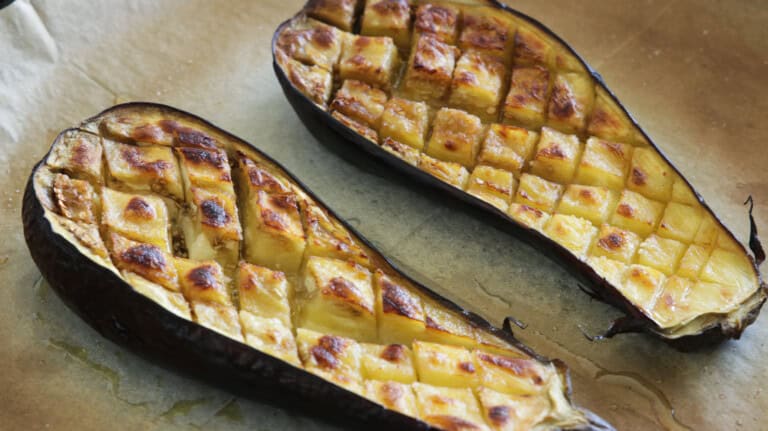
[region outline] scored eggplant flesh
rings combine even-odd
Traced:
[[[227,374],[258,388],[277,387],[277,392],[295,393],[304,405],[339,406],[329,414],[358,416],[377,428],[400,429],[610,429],[605,422],[571,405],[567,369],[537,355],[505,331],[493,327],[402,274],[281,167],[252,146],[191,115],[164,106],[138,103],[116,106],[58,135],[48,155],[33,170],[24,201],[25,236],[35,261],[56,292],[86,320],[105,335],[151,357],[222,383]],[[341,395],[329,395],[328,386],[343,388]]]
[[[366,2],[351,0],[309,1],[302,11],[279,27],[273,39],[275,70],[287,96],[305,123],[311,115],[358,146],[411,175],[490,212],[531,244],[550,251],[574,273],[592,284],[595,295],[625,310],[631,316],[608,333],[642,330],[656,334],[683,349],[737,337],[755,319],[767,295],[755,261],[639,127],[597,75],[564,42],[538,22],[495,1],[370,0]]]

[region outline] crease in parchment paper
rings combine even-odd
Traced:
[[[21,0],[17,2],[11,7],[4,10],[0,15],[3,19],[2,22],[11,27],[11,35],[10,39],[16,44],[17,52],[31,52],[37,54],[41,54],[49,60],[49,62],[54,63],[58,60],[60,52],[57,43],[49,31],[47,26],[35,7],[28,1]]]
[[[35,8],[27,1],[19,1],[0,12],[0,25],[3,29],[0,36],[0,88],[30,88],[29,82],[36,79],[43,79],[42,75],[47,74],[60,58],[60,51],[56,42]],[[0,142],[17,142],[20,133],[17,115],[21,107],[27,104],[32,98],[24,92],[3,91],[0,101]]]
[[[98,78],[91,74],[84,68],[75,62],[70,62],[73,68],[82,74],[85,78],[93,83],[105,91],[109,93],[116,99],[118,98],[118,93],[113,90],[107,85]]]

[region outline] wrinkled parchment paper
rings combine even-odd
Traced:
[[[575,280],[543,256],[510,236],[496,231],[457,205],[349,163],[320,144],[303,127],[281,93],[272,71],[269,43],[275,26],[298,10],[303,0],[225,0],[18,1],[0,12],[0,318],[0,429],[160,429],[307,430],[334,429],[333,425],[259,402],[247,400],[157,367],[103,339],[65,307],[41,279],[25,247],[20,220],[21,191],[33,164],[44,154],[57,132],[117,102],[140,100],[162,102],[196,113],[252,142],[285,164],[324,200],[402,266],[446,296],[498,323],[509,314],[529,324],[518,336],[544,354],[564,359],[572,368],[575,400],[626,430],[766,430],[768,419],[768,346],[768,321],[764,315],[738,340],[708,351],[684,355],[647,336],[630,335],[599,343],[588,342],[576,324],[595,334],[620,313],[587,297],[577,289]],[[676,1],[524,1],[513,4],[552,27],[591,62],[655,139],[742,240],[748,232],[745,198],[753,194],[758,225],[768,235],[768,123],[763,119],[768,111],[768,11],[756,2]]]

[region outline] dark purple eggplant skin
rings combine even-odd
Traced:
[[[294,407],[338,425],[353,426],[354,418],[378,429],[403,429],[424,430],[429,429],[424,423],[404,415],[389,411],[376,404],[328,382],[321,378],[171,313],[154,302],[133,290],[131,286],[107,270],[85,257],[69,242],[52,231],[49,223],[43,216],[43,209],[29,182],[25,191],[23,211],[25,237],[33,258],[42,274],[64,303],[104,337],[148,360],[175,372],[180,372],[247,397],[266,401],[273,405]]]
[[[392,178],[384,169],[397,172],[397,182],[405,177],[415,180],[425,194],[431,195],[436,188],[445,197],[455,198],[463,204],[461,210],[467,211],[477,218],[524,241],[564,268],[586,287],[578,286],[592,297],[615,307],[624,312],[625,316],[615,320],[603,335],[587,336],[590,340],[600,340],[624,333],[644,333],[657,337],[678,351],[689,352],[713,347],[729,339],[739,339],[744,329],[755,321],[766,299],[768,284],[762,281],[754,258],[745,251],[752,261],[763,296],[747,313],[738,328],[726,326],[721,322],[704,329],[699,333],[676,338],[666,337],[657,325],[632,304],[612,285],[597,273],[587,263],[580,260],[566,249],[536,230],[521,225],[490,204],[448,184],[388,153],[378,145],[366,139],[337,120],[294,87],[276,60],[277,39],[282,30],[304,11],[280,24],[274,33],[272,42],[273,68],[286,98],[301,120],[317,140],[351,162]],[[561,43],[579,60],[596,82],[604,88],[649,143],[694,191],[697,199],[708,211],[714,213],[689,182],[652,140],[610,89],[599,74],[568,44],[542,23],[496,0],[482,0],[489,6],[500,8],[529,22]],[[750,242],[760,244],[752,221]],[[725,229],[734,240],[743,247],[730,231]]]
[[[392,411],[306,371],[174,314],[138,292],[111,271],[95,263],[80,252],[76,246],[52,230],[51,224],[44,216],[44,209],[34,189],[34,174],[47,158],[47,154],[34,167],[26,185],[22,206],[22,216],[25,238],[32,257],[45,279],[66,305],[104,337],[149,361],[245,397],[308,414],[342,427],[356,429],[362,426],[378,430],[438,430],[417,419]],[[214,129],[243,145],[250,146],[262,157],[276,166],[369,248],[380,254],[373,245],[323,203],[317,196],[281,165],[249,143],[216,127],[202,118],[167,106],[152,103],[134,102],[109,108],[86,122],[118,109],[156,109],[183,115],[196,122],[203,128]],[[477,328],[490,332],[544,362],[551,362],[534,352],[514,337],[507,321],[504,329],[496,328],[477,314],[467,311],[414,280],[382,256],[382,260],[424,292],[447,308],[461,313]],[[613,431],[614,427],[593,413],[582,409],[589,421],[588,425],[562,431]],[[570,398],[570,382],[565,364],[555,359],[554,364],[565,374]]]

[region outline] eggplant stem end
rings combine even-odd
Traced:
[[[754,256],[755,261],[758,266],[764,262],[766,258],[766,254],[759,238],[756,223],[753,215],[754,203],[753,197],[750,194],[743,205],[749,204],[748,215],[749,215],[750,225],[749,246]]]

